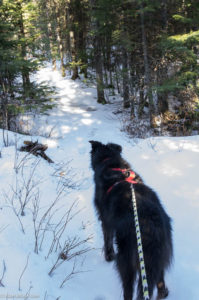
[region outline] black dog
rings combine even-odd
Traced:
[[[133,209],[131,184],[125,180],[129,175],[130,166],[121,156],[122,149],[120,145],[110,143],[106,145],[96,141],[89,141],[92,145],[91,158],[92,167],[94,171],[95,191],[95,204],[102,226],[104,237],[104,244],[105,258],[108,262],[116,258],[116,264],[122,281],[124,297],[125,300],[132,300],[133,294],[133,287],[136,279],[136,275],[139,274],[137,299],[143,299],[142,283],[140,273],[134,217]],[[171,222],[169,217],[163,208],[155,192],[143,183],[139,175],[135,174],[135,182],[134,187],[141,233],[148,286],[150,299],[156,285],[158,289],[158,299],[166,298],[168,291],[164,281],[164,273],[171,263],[173,251],[172,249]],[[116,242],[117,254],[114,253],[113,240]]]

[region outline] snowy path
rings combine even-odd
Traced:
[[[136,142],[129,139],[120,129],[121,125],[116,116],[112,113],[116,104],[102,106],[96,103],[96,91],[92,88],[85,88],[81,82],[74,82],[69,79],[63,79],[58,72],[53,72],[48,68],[39,71],[38,81],[47,80],[58,88],[58,106],[50,111],[50,115],[36,120],[32,131],[41,136],[51,132],[51,137],[47,138],[39,137],[39,141],[48,143],[49,148],[47,154],[57,163],[70,161],[70,166],[75,174],[74,179],[81,182],[79,190],[71,191],[64,201],[79,200],[79,208],[83,210],[74,220],[70,228],[71,232],[82,232],[82,236],[93,235],[92,246],[96,249],[86,253],[82,269],[86,272],[74,276],[63,288],[59,289],[61,279],[71,266],[72,262],[67,263],[57,270],[51,279],[47,274],[53,259],[45,261],[41,255],[45,256],[45,248],[39,256],[31,252],[32,245],[31,237],[24,236],[15,225],[17,221],[12,212],[5,209],[2,201],[2,217],[0,221],[0,228],[9,225],[0,235],[3,245],[0,249],[0,257],[5,260],[7,267],[7,273],[4,280],[5,288],[1,287],[0,296],[7,294],[17,295],[26,293],[29,286],[33,286],[29,295],[38,295],[39,299],[50,300],[56,299],[69,300],[122,300],[122,292],[120,282],[113,263],[106,263],[103,258],[101,229],[96,217],[92,202],[94,188],[90,166],[90,145],[88,141],[92,139],[107,142],[114,142],[122,145],[124,156],[140,174],[148,185],[152,186],[159,194],[165,207],[173,220],[175,256],[173,266],[167,275],[167,281],[170,291],[169,300],[199,300],[199,261],[198,257],[199,245],[198,237],[199,227],[199,187],[198,183],[199,173],[198,167],[199,159],[199,137],[179,138],[153,138]],[[0,176],[2,189],[10,180],[13,174],[14,147],[2,148],[2,163]],[[51,199],[53,192],[54,180],[42,184],[42,195],[45,205]],[[41,177],[51,176],[54,168],[42,161],[39,173]],[[23,270],[27,256],[31,251],[29,266],[24,274],[22,289],[18,292],[18,280]],[[26,229],[31,231],[32,226],[29,213],[23,221]],[[80,226],[85,229],[80,231]]]

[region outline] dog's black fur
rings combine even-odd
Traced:
[[[94,171],[95,191],[95,196],[94,201],[102,226],[104,237],[104,244],[105,258],[108,262],[116,258],[116,264],[122,281],[124,297],[125,300],[132,300],[133,294],[133,288],[136,277],[139,272],[139,263],[137,251],[137,245],[134,220],[131,185],[125,181],[125,174],[111,169],[115,168],[130,169],[130,165],[121,157],[121,153],[122,149],[120,145],[110,143],[106,145],[96,141],[89,141],[92,145],[91,156],[91,164]],[[164,273],[171,263],[173,250],[172,249],[172,234],[171,221],[162,206],[157,195],[152,189],[145,185],[137,173],[135,179],[138,183],[134,184],[142,241],[150,298],[156,285],[158,289],[158,299],[165,298],[168,294],[168,290],[164,281]],[[140,275],[139,276],[137,295],[137,299],[143,299],[142,285]],[[114,253],[113,242],[115,240],[117,248],[117,254]],[[113,187],[111,191],[107,192],[111,185]],[[117,182],[121,183],[114,185]]]

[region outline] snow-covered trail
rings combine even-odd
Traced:
[[[39,138],[40,142],[48,143],[49,148],[46,153],[57,163],[69,162],[74,174],[74,180],[81,181],[80,189],[71,191],[63,203],[78,198],[79,202],[79,208],[83,209],[74,220],[70,228],[72,233],[78,232],[81,225],[85,228],[82,236],[93,235],[92,247],[96,249],[87,253],[82,267],[83,273],[78,274],[68,281],[64,288],[59,289],[60,281],[71,266],[70,262],[61,267],[51,279],[47,274],[50,262],[43,261],[42,255],[31,254],[29,266],[24,275],[25,281],[23,291],[27,291],[31,280],[32,287],[32,295],[39,295],[39,299],[50,300],[60,299],[65,300],[122,300],[122,291],[120,282],[113,263],[108,263],[104,261],[102,249],[103,241],[101,229],[92,204],[94,187],[90,165],[90,147],[89,140],[98,140],[104,142],[114,142],[122,145],[124,157],[128,160],[145,181],[149,185],[157,191],[167,211],[173,220],[174,260],[173,265],[166,277],[170,293],[167,300],[199,300],[199,261],[198,257],[199,243],[197,236],[199,231],[199,188],[198,184],[199,172],[198,166],[199,160],[199,137],[175,138],[162,137],[136,141],[128,138],[125,133],[120,130],[121,126],[120,122],[112,112],[118,104],[116,100],[115,104],[101,105],[96,103],[96,92],[94,88],[87,88],[81,81],[74,82],[67,78],[62,78],[59,72],[54,72],[49,68],[43,68],[37,75],[37,81],[47,81],[58,88],[57,106],[50,111],[48,116],[36,118],[32,124],[28,119],[27,125],[35,135],[32,139]],[[30,238],[25,237],[15,229],[15,238],[12,238],[13,234],[12,225],[16,221],[10,212],[6,214],[4,209],[4,215],[0,221],[0,229],[9,218],[9,227],[0,234],[0,242],[2,237],[3,251],[0,246],[0,254],[6,262],[10,261],[7,272],[6,291],[18,294],[17,285],[10,270],[12,264],[15,264],[15,260],[12,256],[12,249],[14,248],[18,261],[23,261],[23,267],[32,246]],[[14,146],[2,150],[1,169],[0,177],[2,188],[9,181],[12,173],[13,165],[11,161],[14,157]],[[44,203],[50,201],[54,187],[53,182],[43,184]],[[40,176],[52,175],[52,167],[41,161]],[[23,268],[16,263],[15,277],[19,278]],[[28,228],[32,226],[31,221],[26,219],[25,224]],[[50,133],[50,137],[42,137]],[[2,287],[2,295],[6,293]]]
[[[117,120],[111,112],[110,106],[108,110],[106,105],[101,105],[96,102],[96,90],[93,88],[87,88],[84,84],[79,81],[73,81],[68,78],[62,78],[58,71],[52,73],[52,71],[48,69],[42,69],[38,74],[38,81],[47,80],[51,85],[55,85],[58,93],[57,108],[53,109],[48,118],[47,123],[49,123],[49,128],[55,128],[51,133],[59,139],[63,139],[64,141],[71,138],[71,143],[74,142],[75,147],[81,147],[81,141],[87,140],[91,138],[100,138],[102,131],[106,130],[106,135],[104,135],[105,140],[117,138],[119,129]],[[43,128],[45,132],[47,128]]]

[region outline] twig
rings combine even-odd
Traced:
[[[10,200],[9,197],[4,191],[4,197],[10,205],[10,206],[7,207],[13,208],[12,209],[20,224],[22,232],[24,233],[22,234],[25,234],[25,230],[23,226],[22,222],[19,215],[19,211],[18,213],[14,205],[14,194]]]
[[[47,298],[47,291],[45,291],[44,300],[48,299]]]
[[[81,240],[77,237],[74,237],[72,240],[68,238],[68,239],[67,243],[66,241],[57,258],[57,259],[47,275],[52,276],[53,272],[61,265],[66,261],[68,261],[75,257],[79,256],[83,254],[92,250],[92,248],[90,247],[85,248],[75,251],[71,253],[71,251],[83,244],[87,243],[92,237],[92,236],[89,237],[83,240]]]
[[[24,166],[23,164],[21,175],[22,173],[22,180],[21,197],[20,195],[19,200],[21,207],[21,215],[24,216],[25,214],[25,212],[24,211],[27,204],[31,199],[33,194],[33,192],[40,183],[41,185],[41,182],[39,181],[34,182],[34,175],[37,167],[39,163],[39,161],[37,161],[34,166],[28,177],[28,179],[26,179],[27,177],[24,173]],[[24,194],[23,192],[24,190]]]
[[[64,288],[63,287],[67,281],[71,279],[74,275],[82,273],[84,273],[87,271],[77,271],[76,268],[76,261],[75,259],[72,270],[65,278],[62,282],[60,286],[60,288]]]
[[[33,221],[34,225],[35,239],[35,245],[34,252],[38,254],[39,252],[39,235],[42,229],[42,227],[46,220],[47,219],[51,218],[51,215],[49,215],[51,211],[58,201],[59,201],[61,193],[59,193],[56,198],[49,207],[44,213],[40,220],[39,219],[38,225],[36,225],[38,216],[39,209],[39,202],[37,198],[36,197],[33,203]],[[48,221],[47,222],[48,224]]]
[[[34,286],[30,285],[29,289],[26,294],[24,298],[24,300],[27,300],[30,296],[30,292],[33,287]]]
[[[27,268],[29,260],[30,254],[30,252],[27,257],[26,265],[25,266],[19,279],[19,287],[18,288],[20,292],[21,290],[21,281],[22,277],[25,272],[25,271]]]
[[[6,271],[6,267],[4,259],[3,262],[3,270],[2,275],[0,279],[0,287],[5,287],[5,286],[2,282]]]
[[[58,191],[64,187],[64,188],[71,189],[77,189],[80,187],[80,183],[76,182],[78,181],[73,179],[77,177],[73,170],[69,165],[72,162],[70,161],[65,162],[67,163],[63,163],[57,164],[55,166],[55,170],[53,174],[51,174],[59,179],[59,181],[57,187],[57,191]]]
[[[1,233],[10,225],[6,225],[6,226],[0,228],[0,233]]]

